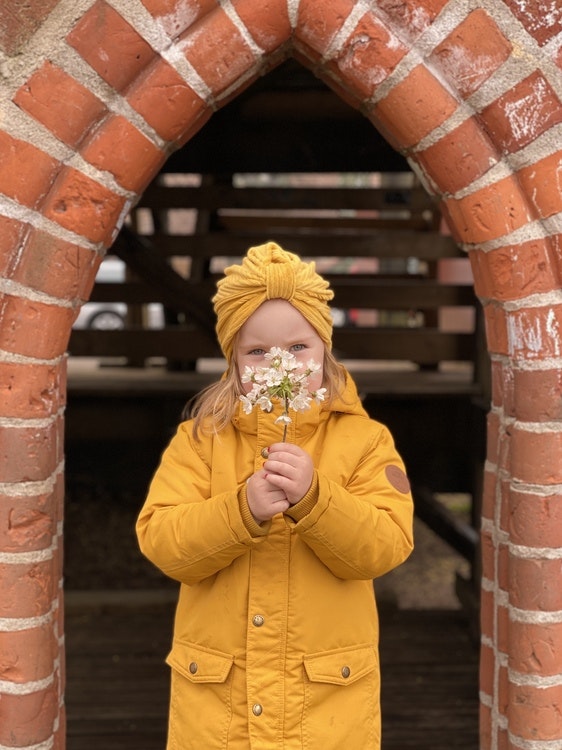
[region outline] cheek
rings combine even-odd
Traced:
[[[315,391],[322,387],[323,377],[323,370],[321,369],[320,371],[309,377],[309,385],[308,387],[309,391]]]

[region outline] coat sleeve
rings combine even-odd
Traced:
[[[413,502],[403,463],[394,446],[393,439],[386,427],[379,425],[379,429],[373,431],[361,457],[348,482],[343,486],[318,470],[317,477],[317,495],[309,510],[297,521],[294,529],[334,575],[343,579],[369,579],[378,577],[402,563],[413,549]]]
[[[261,539],[250,534],[241,517],[239,499],[241,488],[233,487],[232,491],[211,496],[210,467],[197,446],[184,422],[165,451],[150,486],[146,500],[137,520],[136,530],[140,548],[143,554],[167,575],[186,584],[192,585],[226,567]]]

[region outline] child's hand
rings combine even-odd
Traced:
[[[252,475],[248,481],[246,490],[248,506],[252,515],[258,524],[271,519],[275,515],[279,513],[284,513],[288,508],[290,504],[284,491],[269,481],[269,477],[264,469],[261,470]]]
[[[303,498],[309,489],[312,483],[314,469],[311,457],[300,447],[291,443],[276,443],[269,447],[269,455],[263,467],[267,475],[267,481],[284,492],[289,504],[293,505]]]

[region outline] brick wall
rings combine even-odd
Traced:
[[[377,0],[269,0],[156,0],[4,3],[0,9],[1,95],[0,156],[0,747],[64,749],[61,567],[65,350],[77,306],[87,298],[103,252],[111,243],[130,206],[173,150],[185,143],[217,109],[282,60],[293,55],[362,112],[396,149],[405,154],[429,191],[440,199],[452,233],[471,258],[476,290],[484,307],[493,377],[483,515],[481,750],[562,748],[562,397],[562,292],[562,7],[558,0]]]

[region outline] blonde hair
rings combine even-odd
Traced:
[[[231,360],[225,374],[221,380],[206,387],[186,404],[183,413],[184,419],[192,418],[194,422],[193,433],[195,439],[199,439],[199,434],[217,434],[229,424],[238,409],[240,397],[244,392],[235,360]],[[345,369],[335,358],[329,349],[325,347],[323,367],[323,383],[328,395],[327,402],[331,403],[337,396],[341,398],[345,381]]]

